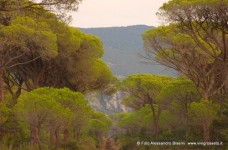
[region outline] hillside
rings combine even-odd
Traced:
[[[103,42],[104,45],[105,53],[102,59],[109,64],[110,67],[114,74],[118,76],[127,76],[131,74],[142,73],[164,74],[165,75],[173,75],[173,72],[162,66],[154,63],[148,62],[140,55],[144,54],[143,46],[143,42],[141,37],[142,33],[149,29],[154,27],[152,27],[143,25],[134,25],[136,26],[118,27],[96,28],[79,28],[84,32],[90,34],[96,35],[96,36],[100,37]]]
[[[174,72],[168,69],[163,66],[150,62],[145,62],[148,61],[141,56],[144,55],[143,42],[141,35],[147,30],[154,27],[142,25],[134,25],[136,26],[119,27],[97,28],[81,28],[82,31],[89,34],[95,35],[101,38],[105,51],[104,55],[102,59],[109,65],[114,74],[120,77],[125,77],[131,74],[143,73],[147,73],[169,75],[174,75]],[[128,108],[126,108],[121,104],[122,98],[122,92],[118,92],[111,96],[96,93],[89,96],[88,97],[90,104],[95,110],[103,112],[107,114],[111,114],[117,112],[128,111]]]

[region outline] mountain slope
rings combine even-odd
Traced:
[[[141,37],[142,33],[149,29],[154,27],[152,27],[143,25],[134,25],[136,26],[118,27],[96,28],[79,28],[84,32],[90,34],[96,35],[96,36],[100,37],[104,45],[105,53],[102,59],[109,64],[110,67],[114,74],[118,76],[127,76],[131,74],[142,73],[164,74],[165,75],[173,75],[173,71],[169,70],[163,66],[157,64],[149,63],[145,63],[146,61],[141,55],[145,54],[144,53],[143,46],[143,42]]]

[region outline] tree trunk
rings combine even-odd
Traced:
[[[32,145],[40,147],[38,148],[41,149],[40,142],[40,138],[39,134],[40,130],[38,126],[35,126],[31,125],[30,127],[30,131],[31,143]]]
[[[59,141],[59,131],[58,127],[56,131],[55,129],[55,135],[56,141],[55,148],[58,149],[60,144]]]
[[[59,138],[58,134],[59,136],[58,132],[58,128],[51,128],[50,131],[50,141],[51,147],[55,147],[53,148],[58,149],[59,143]]]
[[[203,127],[204,141],[209,142],[210,142],[210,129],[208,125],[204,124]]]
[[[3,68],[0,68],[0,103],[4,101],[4,83],[3,76],[4,72]]]
[[[69,133],[68,129],[65,129],[64,132],[64,137],[63,141],[66,142],[67,142],[67,141],[69,137]]]
[[[151,107],[153,118],[153,122],[155,130],[155,135],[156,137],[159,133],[159,113],[158,111],[157,115],[154,107],[152,103],[151,106]]]
[[[223,49],[223,61],[226,62],[227,55],[227,51],[226,40],[227,42],[226,37],[226,32],[225,34],[226,30],[225,32],[226,28],[225,30],[223,25],[222,31],[222,35]],[[227,22],[225,21],[224,25],[225,23],[225,26],[227,26]]]
[[[52,128],[50,130],[50,144],[52,148],[54,144],[55,146],[56,144],[56,140],[57,142],[55,134],[55,130],[56,129]]]
[[[37,80],[36,78],[33,82],[33,89],[36,89],[40,87],[39,84],[38,78]]]
[[[203,91],[203,95],[202,95],[205,100],[208,100],[209,96],[209,92],[208,87],[204,87]]]

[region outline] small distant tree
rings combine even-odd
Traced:
[[[154,127],[155,131],[155,135],[158,135],[159,131],[159,117],[161,112],[161,108],[158,101],[157,97],[161,91],[163,86],[164,86],[169,83],[172,79],[171,77],[162,76],[150,75],[143,74],[139,75],[132,75],[123,80],[122,85],[122,90],[124,90],[129,95],[127,97],[123,99],[123,104],[136,110],[138,110],[147,105],[149,105],[151,109],[153,122]]]
[[[107,136],[107,134],[111,125],[112,125],[112,120],[109,119],[105,114],[98,112],[94,112],[91,117],[91,119],[90,119],[87,127],[86,128],[86,129],[90,135],[93,135],[91,136],[98,140],[102,140],[103,137]]]

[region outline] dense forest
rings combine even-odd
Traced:
[[[149,29],[142,34],[145,49],[143,59],[156,62],[172,69],[179,73],[179,77],[149,74],[133,74],[119,80],[111,71],[107,64],[101,59],[104,53],[102,42],[97,36],[91,35],[69,26],[67,12],[77,10],[80,0],[42,0],[38,1],[26,0],[0,0],[0,150],[45,150],[49,149],[68,150],[153,150],[184,149],[227,150],[228,138],[228,16],[228,0],[171,0],[163,4],[157,15],[166,21],[166,25]],[[94,110],[90,105],[86,95],[93,92],[101,92],[111,95],[117,91],[122,91],[124,95],[122,102],[130,111],[108,115]]]

